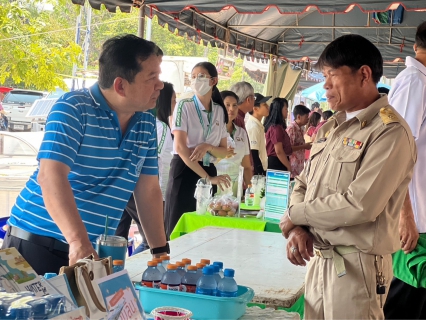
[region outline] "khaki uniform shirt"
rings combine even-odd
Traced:
[[[393,253],[400,248],[398,227],[400,210],[404,200],[417,156],[416,146],[409,127],[405,121],[388,103],[388,97],[384,95],[353,118],[346,121],[346,112],[339,112],[334,116],[321,128],[311,149],[310,159],[301,175],[297,177],[295,187],[290,200],[289,216],[294,224],[308,226],[314,237],[314,246],[318,248],[340,245],[355,246],[364,253],[382,255]]]

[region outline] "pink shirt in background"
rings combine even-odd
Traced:
[[[305,150],[301,149],[302,150],[294,151],[290,157],[291,171],[291,178],[295,178],[297,176],[302,172],[304,168],[305,158]],[[290,124],[286,130],[290,138],[291,146],[299,146],[305,144],[304,135],[303,130],[295,121]]]
[[[308,136],[312,138],[312,136],[315,131],[317,127],[312,126],[310,127],[309,127],[306,133]],[[305,160],[308,160],[310,155],[310,150],[305,150]]]

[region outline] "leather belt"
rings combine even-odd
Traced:
[[[9,234],[20,239],[25,240],[37,245],[43,246],[47,248],[51,251],[56,250],[68,253],[69,251],[69,245],[66,243],[60,241],[51,237],[37,235],[26,231],[16,227],[8,226],[8,234]]]

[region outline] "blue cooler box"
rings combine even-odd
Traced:
[[[201,320],[211,319],[220,320],[235,320],[243,316],[246,310],[246,305],[254,298],[254,292],[251,288],[243,286],[238,286],[238,293],[236,298],[210,296],[191,293],[164,290],[145,287],[135,283],[135,287],[139,292],[139,298],[146,313],[150,313],[154,308],[167,306],[178,307],[190,310],[194,314],[190,319]]]

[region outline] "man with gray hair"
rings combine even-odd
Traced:
[[[244,121],[246,113],[253,111],[254,103],[255,102],[254,89],[250,83],[244,81],[238,82],[233,85],[230,89],[232,91],[237,95],[239,99],[238,104],[238,114],[234,121],[235,124],[245,129],[245,121]]]

